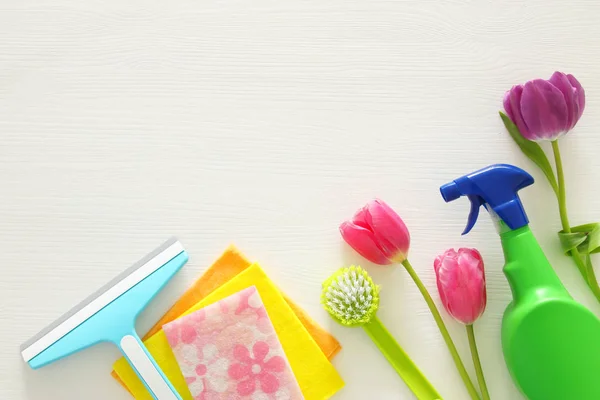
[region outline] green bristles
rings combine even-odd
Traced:
[[[374,317],[379,305],[379,288],[372,280],[366,271],[358,266],[352,266],[348,268],[342,268],[335,273],[323,283],[323,289],[321,299],[322,303],[331,316],[340,323],[347,326],[354,326],[368,324],[373,316]]]

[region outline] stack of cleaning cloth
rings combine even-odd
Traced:
[[[143,339],[149,351],[184,400],[231,400],[240,399],[263,400],[321,400],[329,398],[343,387],[344,383],[330,361],[341,349],[339,342],[310,318],[304,311],[278,290],[259,265],[250,262],[234,248],[230,247],[154,326]],[[137,399],[153,400],[150,394],[123,357],[115,363],[112,375]]]

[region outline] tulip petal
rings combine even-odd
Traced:
[[[573,123],[574,127],[578,121],[581,117],[584,111],[585,107],[585,92],[583,88],[577,79],[573,75],[569,74],[567,77],[571,85],[574,89],[575,93],[575,97],[577,105],[578,106],[576,116]]]
[[[567,131],[568,114],[565,99],[561,91],[549,82],[542,79],[536,79],[525,84],[521,99],[521,110],[523,118],[533,137],[537,140],[554,140],[561,134]]]
[[[440,255],[435,259],[434,264],[434,268],[436,275],[436,282],[441,301],[445,308],[448,309],[447,304],[447,299],[446,297],[444,288],[439,277],[439,271],[442,265],[443,260],[444,256]]]
[[[569,81],[568,77],[563,73],[557,71],[550,77],[549,81],[561,91],[564,97],[568,112],[567,116],[566,131],[571,130],[577,121],[578,117],[578,101],[575,97],[575,91],[573,87]]]
[[[505,93],[503,100],[503,104],[505,112],[511,120],[512,121],[514,122],[515,120],[510,100],[511,91],[510,90]]]
[[[353,224],[363,228],[369,231],[373,231],[368,220],[369,219],[367,215],[368,214],[367,210],[367,206],[364,206],[355,213],[351,221]]]
[[[505,101],[504,103],[507,114],[515,124],[523,137],[530,140],[531,135],[529,130],[523,118],[521,110],[521,101],[523,90],[523,86],[519,85],[515,85],[505,96]]]
[[[471,324],[484,312],[487,299],[485,287],[485,278],[482,259],[478,251],[474,249],[459,249],[458,252],[450,250],[435,259],[434,264],[438,288],[442,302],[447,311],[456,319],[465,324]]]
[[[371,230],[365,227],[357,225],[350,221],[346,221],[341,224],[339,228],[341,234],[344,240],[356,251],[362,256],[373,263],[381,265],[387,265],[393,262],[389,259],[388,259],[382,250],[378,247],[375,236]]]
[[[410,243],[410,235],[406,226],[398,214],[388,205],[380,199],[376,199],[369,203],[366,210],[367,223],[371,226],[373,234],[381,249],[387,257],[397,262],[402,262],[407,256]]]
[[[446,293],[449,312],[457,319],[466,324],[473,323],[479,315],[477,311],[478,298],[479,292],[475,292],[470,284],[475,278],[471,276],[471,270],[461,268],[453,269],[443,268],[441,278],[442,284],[447,287]]]
[[[460,261],[461,258],[468,262],[475,267],[479,268],[483,273],[484,269],[484,266],[482,261],[482,257],[479,251],[473,248],[459,248],[457,253]]]

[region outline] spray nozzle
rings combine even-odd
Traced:
[[[469,232],[475,224],[479,214],[479,210],[482,205],[494,213],[512,230],[519,228],[528,224],[528,220],[517,192],[521,189],[534,183],[533,177],[520,168],[506,164],[495,164],[457,179],[441,187],[440,192],[446,203],[455,200],[462,196],[467,196],[471,202],[471,208],[463,235]]]

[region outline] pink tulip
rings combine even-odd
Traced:
[[[375,264],[384,265],[403,262],[407,258],[410,242],[410,235],[406,226],[398,214],[382,200],[376,199],[368,203],[356,213],[352,219],[342,223],[339,229],[345,241],[362,256]]]
[[[434,262],[434,267],[437,279],[437,284],[442,303],[449,314],[459,321],[466,325],[470,325],[482,315],[485,309],[487,299],[484,266],[481,254],[475,249],[460,248],[458,252],[453,249],[449,249],[443,254],[437,257]]]
[[[585,107],[585,90],[573,75],[569,75],[556,71],[549,80],[537,79],[528,82],[523,85],[516,85],[504,95],[504,107],[507,114],[517,127],[524,138],[534,141],[555,140],[569,131],[574,127],[581,117]]]

